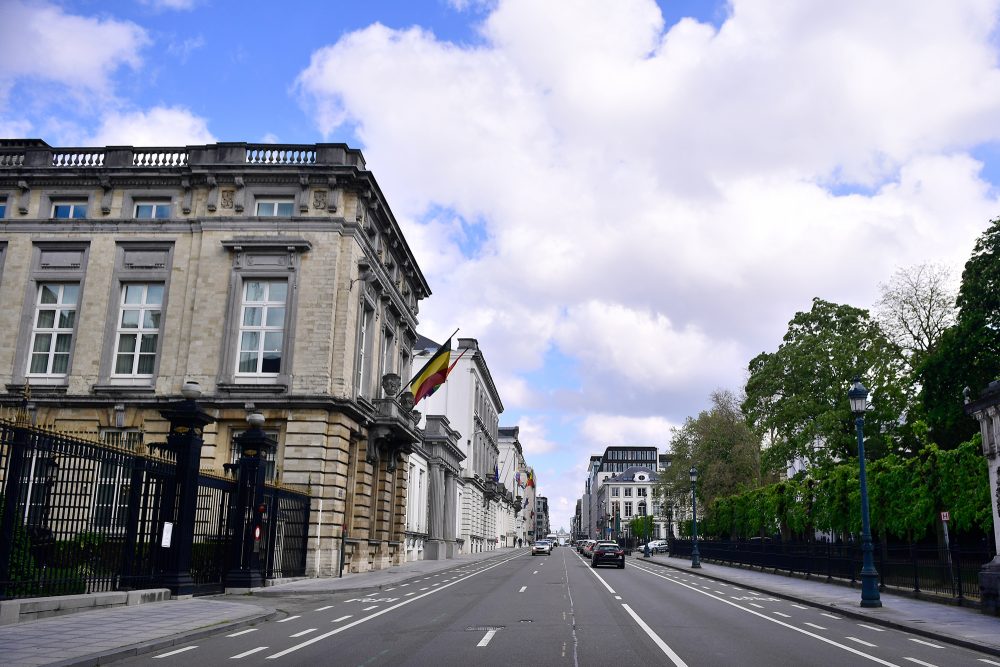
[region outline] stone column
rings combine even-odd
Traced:
[[[447,557],[446,549],[444,541],[446,534],[446,511],[447,501],[445,471],[441,461],[429,461],[428,490],[429,513],[428,520],[428,537],[425,547],[425,559],[432,560],[442,559]]]
[[[998,506],[998,485],[1000,485],[1000,381],[995,381],[990,383],[978,400],[966,404],[966,412],[978,420],[981,425],[983,454],[987,457],[989,475],[990,495],[993,515],[994,537],[998,555],[991,561],[983,566],[979,574],[981,594],[981,609],[983,613],[994,615],[1000,614],[1000,512]]]
[[[445,474],[444,536],[448,552],[448,558],[453,558],[457,555],[456,534],[457,504],[457,483],[455,473],[448,469]]]

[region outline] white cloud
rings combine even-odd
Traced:
[[[139,68],[142,62],[140,52],[150,41],[146,31],[132,22],[103,18],[93,18],[69,14],[57,5],[41,2],[23,2],[19,0],[6,0],[0,9],[0,62],[4,63],[0,75],[0,82],[8,86],[23,77],[61,84],[75,93],[83,92],[107,98],[112,96],[111,75],[121,67]],[[0,106],[6,101],[0,97]]]
[[[590,443],[593,455],[602,454],[605,448],[611,446],[625,446],[629,445],[656,446],[663,452],[669,442],[671,429],[676,425],[664,417],[654,416],[632,417],[610,414],[590,414],[585,418],[579,432]]]
[[[198,4],[198,0],[140,0],[141,3],[152,7],[159,10],[168,10],[185,11],[192,10]]]
[[[519,428],[519,437],[526,459],[530,462],[530,457],[555,451],[558,446],[548,438],[545,425],[543,420],[536,417],[522,416],[516,424]]]
[[[145,111],[121,112],[112,112],[105,116],[97,133],[85,142],[89,145],[178,146],[213,143],[218,141],[207,128],[206,120],[181,107],[156,107]]]

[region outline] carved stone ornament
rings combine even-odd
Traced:
[[[405,412],[411,412],[415,404],[414,397],[413,393],[409,391],[405,391],[399,398],[399,403]]]
[[[221,191],[221,209],[234,209],[234,197],[235,191],[227,189]]]
[[[401,379],[399,375],[394,373],[386,373],[381,380],[381,385],[386,397],[395,398],[401,387]]]
[[[313,193],[313,198],[312,207],[315,209],[326,209],[328,200],[328,191],[324,190],[315,190]]]

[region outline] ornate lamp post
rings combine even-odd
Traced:
[[[854,414],[857,434],[860,471],[863,567],[861,571],[862,595],[860,607],[882,607],[878,587],[878,575],[873,562],[873,548],[870,527],[863,431],[864,421],[864,414],[868,406],[867,398],[868,390],[864,387],[859,378],[856,378],[848,393],[852,413]]]
[[[697,468],[692,466],[689,471],[689,476],[691,484],[692,502],[692,559],[691,568],[701,569],[700,560],[700,556],[698,547],[697,524],[696,493],[696,488],[698,473]]]

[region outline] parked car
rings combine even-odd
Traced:
[[[589,558],[591,556],[592,548],[597,541],[590,539],[584,541],[581,545],[580,551],[581,555]]]
[[[664,553],[668,551],[668,546],[666,540],[653,540],[648,543],[649,548],[651,553]],[[644,547],[639,547],[640,552],[644,550]]]
[[[552,550],[551,543],[546,540],[537,540],[532,546],[532,555],[550,555]]]
[[[594,568],[604,564],[611,564],[615,565],[620,569],[625,568],[625,553],[623,548],[617,544],[612,542],[598,542],[593,549],[591,559],[591,566]]]

